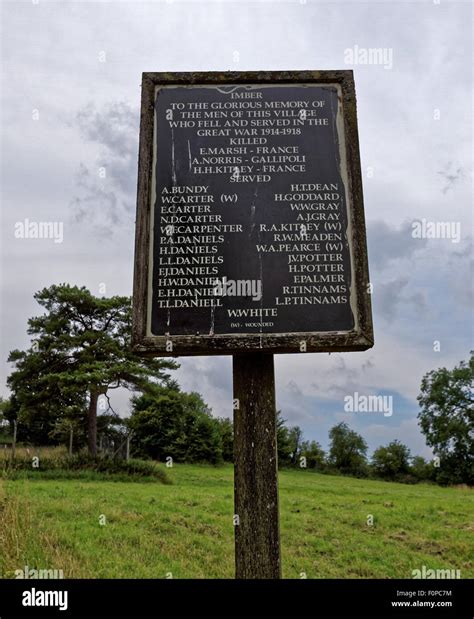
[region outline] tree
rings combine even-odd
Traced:
[[[128,425],[128,419],[122,418],[114,412],[99,414],[97,418],[97,425],[98,433],[103,449],[113,447],[114,450],[121,444],[125,442],[127,436],[130,432]]]
[[[474,483],[474,409],[473,400],[474,355],[472,351],[469,363],[463,361],[451,370],[442,368],[428,372],[423,378],[421,384],[421,392],[417,399],[421,408],[418,416],[419,424],[428,444],[440,459],[437,479],[442,483]]]
[[[289,434],[289,430],[286,426],[280,410],[278,410],[276,414],[277,449],[278,459],[278,466],[288,466],[291,464],[292,454],[292,442]]]
[[[228,418],[217,418],[218,425],[221,437],[222,443],[222,454],[224,461],[233,462],[233,447],[234,439],[233,422]]]
[[[0,436],[2,441],[7,437],[8,433],[8,419],[6,414],[10,406],[10,401],[0,397]]]
[[[184,458],[186,448],[184,432],[184,408],[181,395],[175,390],[165,388],[159,393],[153,395],[147,394],[134,398],[132,402],[133,407],[132,414],[129,420],[129,427],[134,431],[134,450],[138,450],[138,455],[145,455],[157,460],[163,460],[169,456],[178,461]]]
[[[216,464],[222,461],[222,439],[219,420],[212,417],[211,412],[198,393],[187,393],[164,387],[151,394],[146,394],[134,399],[132,416],[129,421],[129,426],[134,432],[135,449],[141,454],[162,461],[169,457],[178,462],[208,462]]]
[[[195,420],[190,424],[187,436],[187,448],[185,457],[186,461],[193,462],[208,462],[212,464],[217,464],[222,463],[222,439],[217,420],[208,415],[198,414]]]
[[[72,432],[72,441],[73,452],[82,449],[87,443],[87,412],[83,415],[66,415],[62,416],[57,419],[53,429],[50,433],[51,438],[69,446]],[[103,452],[114,453],[117,447],[125,441],[128,431],[127,420],[112,412],[108,413],[98,414],[97,419],[97,431],[100,438],[100,445]]]
[[[59,425],[63,425],[73,418],[83,420],[87,418],[87,400],[85,392],[71,385],[65,386],[49,378],[52,371],[66,370],[66,366],[61,363],[61,358],[53,351],[39,351],[36,342],[29,351],[11,351],[9,361],[15,363],[15,371],[9,376],[7,383],[12,392],[9,405],[5,414],[10,423],[17,422],[17,436],[19,441],[40,445],[46,445],[56,442],[57,438],[55,430]]]
[[[435,469],[432,463],[428,462],[421,456],[414,456],[411,462],[410,473],[419,481],[423,481],[434,480],[435,476]]]
[[[410,449],[397,440],[394,440],[386,446],[381,446],[375,450],[372,459],[372,465],[375,473],[384,478],[394,480],[401,476],[409,474],[410,460]]]
[[[306,459],[306,467],[310,469],[317,469],[321,470],[324,469],[325,463],[326,455],[324,451],[319,443],[315,441],[302,441],[300,455]]]
[[[86,429],[87,425],[86,413],[82,416],[77,415],[73,416],[63,416],[57,418],[53,428],[49,433],[49,437],[54,440],[58,441],[69,446],[72,432],[72,445],[73,451],[80,449],[87,441]]]
[[[321,449],[320,445],[314,441],[310,443],[303,441],[303,430],[298,426],[286,427],[286,421],[282,416],[281,411],[277,411],[277,419],[276,423],[277,429],[277,439],[278,461],[279,466],[299,466],[301,457],[305,456],[312,464],[315,457],[319,461],[321,456],[319,452]]]
[[[366,459],[367,445],[362,436],[351,430],[345,422],[341,422],[332,428],[329,433],[330,442],[329,463],[341,472],[345,474],[362,475],[366,475]]]
[[[295,467],[298,463],[298,461],[301,454],[301,449],[303,437],[303,432],[299,426],[294,426],[289,428],[288,432],[289,444],[291,451],[291,464]]]
[[[159,359],[143,359],[132,353],[130,346],[131,322],[131,298],[118,296],[107,298],[94,296],[86,288],[62,284],[45,288],[34,295],[38,303],[46,310],[46,314],[28,319],[28,333],[35,339],[28,351],[13,350],[10,354],[9,361],[15,363],[16,369],[8,379],[8,383],[19,403],[19,416],[25,416],[28,410],[37,415],[39,411],[45,412],[51,407],[74,407],[68,412],[82,413],[82,399],[87,398],[87,432],[89,453],[95,456],[97,452],[97,407],[99,396],[108,397],[109,390],[121,387],[133,390],[152,390],[159,382],[168,379],[166,371],[178,367],[174,361]]]

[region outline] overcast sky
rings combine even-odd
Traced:
[[[353,69],[355,77],[374,313],[375,347],[364,353],[280,355],[276,357],[277,405],[290,424],[300,424],[307,438],[319,440],[326,448],[328,428],[342,420],[364,435],[371,449],[398,437],[416,453],[430,455],[417,426],[417,396],[423,373],[440,366],[450,367],[467,357],[472,344],[472,144],[471,3],[450,0],[354,2],[178,2],[58,2],[29,0],[2,3],[1,186],[2,212],[1,303],[1,394],[6,395],[5,379],[11,369],[5,361],[10,349],[27,347],[26,320],[40,311],[32,296],[40,288],[62,282],[87,286],[95,295],[105,283],[107,296],[131,293],[141,72],[146,71],[336,69]],[[177,378],[184,389],[200,391],[217,416],[231,416],[231,357],[183,359]],[[355,392],[393,396],[393,414],[344,412],[344,397]],[[15,223],[25,220],[63,222],[64,242],[15,238]],[[412,238],[412,221],[422,220],[460,224],[461,240]],[[378,64],[350,64],[350,52],[382,48],[384,61]],[[128,399],[123,393],[114,402],[121,415],[128,415]]]

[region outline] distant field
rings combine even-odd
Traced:
[[[174,484],[63,480],[0,480],[0,575],[8,578],[25,565],[42,569],[63,569],[65,577],[90,578],[164,578],[171,573],[174,578],[233,578],[233,470],[231,466],[218,467],[176,464],[168,473]],[[304,471],[282,471],[280,475],[281,536],[283,575],[287,578],[300,578],[303,572],[310,578],[412,578],[412,569],[460,569],[462,578],[474,578],[473,512],[474,498],[473,490],[425,485],[405,485],[322,475]],[[367,526],[368,515],[373,515],[374,526]],[[101,515],[105,516],[106,525],[98,524]]]

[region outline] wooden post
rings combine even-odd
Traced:
[[[92,391],[90,393],[90,397],[88,413],[88,451],[91,456],[96,457],[97,455],[97,406],[99,393]]]
[[[12,452],[12,459],[14,459],[16,455],[16,450],[17,430],[17,420],[14,420],[13,423],[14,429],[13,433]]]
[[[69,447],[69,456],[72,456],[73,450],[73,427],[71,424],[70,428],[70,432]]]
[[[249,353],[233,355],[234,427],[234,443],[235,555],[236,579],[277,579],[281,577],[278,501],[278,485],[274,369],[273,354]]]
[[[131,436],[130,433],[127,437],[126,444],[126,460],[128,461],[130,458],[130,440]]]

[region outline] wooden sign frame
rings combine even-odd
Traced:
[[[139,154],[132,327],[132,348],[135,353],[151,356],[230,355],[249,352],[270,353],[331,352],[362,351],[374,346],[373,332],[362,184],[360,162],[355,89],[352,70],[338,71],[227,72],[159,73],[142,73],[142,90]],[[152,182],[154,154],[155,91],[157,86],[188,85],[283,84],[340,84],[341,90],[349,203],[347,207],[350,235],[352,285],[356,296],[353,308],[356,327],[350,331],[250,334],[176,335],[155,336],[147,333],[148,289],[150,262],[150,220],[152,205]]]

